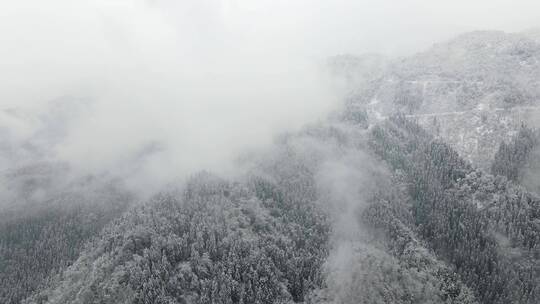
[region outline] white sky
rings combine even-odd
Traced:
[[[540,26],[540,1],[531,0],[348,0],[203,0],[193,7],[192,14],[203,20],[201,23],[208,27],[230,28],[250,39],[275,39],[279,37],[292,45],[294,50],[300,50],[313,54],[322,56],[346,52],[357,53],[371,51],[399,54],[414,52],[431,44],[465,31],[486,29],[510,31],[517,31]],[[154,1],[166,5],[172,3],[183,3],[187,1]]]
[[[495,29],[509,31],[519,31],[540,25],[540,1],[534,0],[297,0],[41,0],[0,1],[0,80],[4,85],[0,92],[0,104],[18,103],[24,100],[58,94],[48,92],[51,86],[65,86],[67,77],[71,90],[79,90],[98,78],[107,69],[130,69],[135,65],[153,65],[159,60],[166,65],[182,56],[188,60],[221,61],[223,54],[258,60],[268,56],[280,60],[318,60],[329,55],[345,53],[380,52],[392,55],[408,54],[425,48],[434,43],[451,37],[461,32],[479,29]],[[31,80],[35,89],[25,88]]]

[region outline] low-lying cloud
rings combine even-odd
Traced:
[[[4,12],[10,20],[0,22],[13,27],[13,32],[5,30],[8,48],[0,52],[7,69],[0,73],[0,78],[7,84],[1,95],[5,107],[22,108],[32,119],[19,115],[13,121],[3,120],[3,124],[19,142],[39,140],[41,129],[51,127],[40,117],[52,111],[68,111],[63,127],[68,130],[61,139],[50,144],[48,157],[67,162],[85,173],[109,173],[132,176],[138,183],[157,185],[200,169],[228,172],[234,159],[240,152],[269,144],[276,133],[300,127],[307,122],[321,118],[339,103],[339,97],[320,69],[319,63],[287,50],[288,40],[283,37],[269,37],[265,40],[252,39],[249,28],[227,23],[221,16],[212,15],[219,11],[208,2],[199,4],[192,0],[182,4],[138,1],[96,1],[82,4],[69,1],[55,1],[44,3],[24,1],[11,7],[11,12]],[[81,106],[54,109],[60,96],[64,105],[73,100]]]
[[[139,0],[49,1],[21,0],[0,4],[0,107],[5,108],[24,108],[23,112],[0,115],[3,133],[14,146],[31,142],[48,151],[42,154],[48,159],[65,161],[85,173],[111,172],[120,176],[132,176],[135,184],[156,185],[203,168],[224,173],[232,171],[232,161],[240,152],[265,146],[280,132],[297,129],[308,122],[320,119],[341,103],[339,88],[319,69],[326,56],[343,53],[377,51],[393,55],[407,54],[464,30],[483,28],[514,30],[528,27],[536,15],[533,2],[523,1],[518,12],[530,12],[512,20],[485,17],[484,7],[513,13],[514,2],[482,1],[487,7],[461,1],[441,8],[430,1],[414,0],[405,3],[390,1],[293,1],[203,0],[199,1]],[[59,99],[65,104],[74,99],[82,106],[59,107],[61,120],[51,113],[51,102]],[[13,164],[9,160],[1,163],[2,169]]]

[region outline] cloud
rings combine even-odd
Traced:
[[[49,1],[22,0],[0,3],[0,107],[28,107],[48,112],[47,103],[60,97],[87,100],[91,104],[66,123],[67,134],[50,148],[56,158],[67,161],[84,172],[137,172],[138,183],[157,183],[203,168],[226,172],[232,170],[231,160],[241,151],[269,144],[276,133],[296,129],[307,123],[321,118],[340,103],[340,93],[319,68],[327,55],[376,51],[392,54],[406,54],[465,30],[480,28],[515,30],[531,26],[537,19],[538,5],[531,1],[479,1],[471,3],[460,0],[451,4],[419,0],[402,1],[300,0],[289,1],[207,0],[174,1],[170,0],[105,0],[83,1],[53,0]],[[27,138],[36,138],[26,128],[23,132]],[[487,9],[501,14],[486,14]]]
[[[5,67],[0,73],[0,80],[7,86],[0,96],[4,107],[24,107],[47,113],[52,111],[49,101],[64,96],[86,99],[90,105],[73,112],[73,118],[64,125],[69,130],[62,141],[50,148],[57,159],[68,162],[84,173],[136,174],[131,177],[139,184],[161,184],[176,177],[202,169],[224,172],[232,169],[232,161],[239,152],[269,144],[276,133],[301,127],[304,123],[321,118],[340,101],[316,62],[286,51],[286,41],[279,38],[257,41],[244,36],[244,29],[227,26],[222,12],[204,1],[200,3],[193,1],[181,4],[135,1],[99,1],[80,3],[59,0],[45,3],[24,0],[2,11],[3,45],[8,45],[0,53],[0,59]],[[35,132],[26,132],[25,139],[32,140],[39,129],[34,122],[22,121]]]

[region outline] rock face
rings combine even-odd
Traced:
[[[379,120],[399,112],[406,114],[410,118],[415,119],[430,132],[448,142],[465,158],[482,169],[486,169],[500,143],[511,138],[519,129],[522,123],[533,125],[540,112],[539,106],[540,88],[540,46],[535,31],[516,34],[509,34],[502,32],[487,31],[467,33],[445,43],[437,44],[427,51],[405,58],[385,62],[381,59],[372,55],[360,57],[355,59],[351,56],[341,56],[333,60],[354,83],[352,92],[349,97],[349,109],[366,111],[372,121]],[[366,61],[370,62],[369,68],[355,73],[353,69],[367,66]],[[361,75],[353,78],[349,75]]]

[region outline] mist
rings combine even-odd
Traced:
[[[65,112],[62,138],[40,145],[49,159],[65,161],[84,174],[106,172],[123,177],[128,176],[138,189],[141,185],[157,187],[170,180],[204,168],[224,174],[230,171],[234,158],[246,149],[259,148],[269,144],[276,133],[298,128],[308,121],[319,119],[339,102],[338,96],[323,74],[317,61],[304,58],[287,47],[290,40],[286,37],[255,39],[247,25],[227,21],[223,13],[224,5],[217,2],[188,2],[180,4],[164,2],[122,1],[98,1],[82,4],[69,1],[57,1],[47,4],[25,1],[3,9],[2,34],[6,46],[0,56],[6,68],[1,72],[0,78],[5,85],[1,98],[3,107],[21,109],[33,119],[6,119],[2,121],[15,143],[36,142],[42,139],[42,130],[50,128],[41,116],[56,110]]]
[[[64,124],[51,131],[61,133],[55,140],[41,145],[49,159],[65,161],[84,173],[112,172],[120,176],[131,176],[135,184],[161,184],[174,178],[205,168],[225,174],[234,171],[233,161],[238,154],[250,149],[259,149],[269,145],[276,134],[297,129],[307,123],[322,119],[331,111],[339,108],[343,94],[341,86],[327,76],[322,66],[326,57],[344,53],[378,52],[393,56],[408,54],[465,30],[486,28],[508,30],[521,30],[533,25],[540,11],[534,1],[478,1],[473,4],[464,1],[433,5],[431,1],[409,1],[397,3],[390,1],[216,1],[69,1],[65,0],[43,1],[24,0],[0,5],[0,83],[0,106],[5,109],[24,109],[33,120],[2,117],[2,124],[16,143],[43,141],[43,120],[34,118],[51,111],[51,100],[78,100],[80,105],[64,111]],[[484,10],[504,11],[507,19],[491,17]]]

